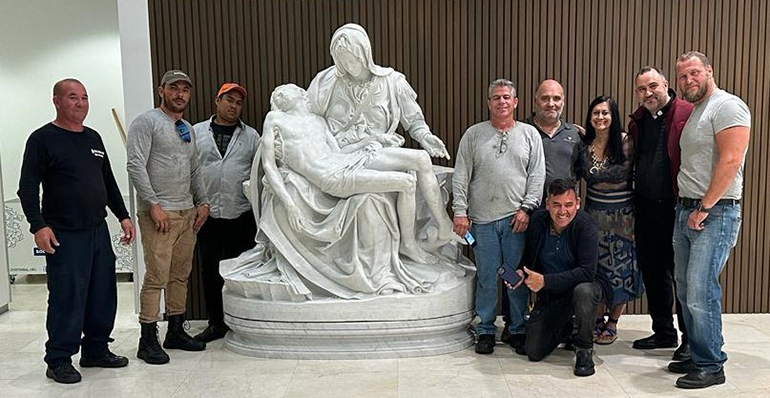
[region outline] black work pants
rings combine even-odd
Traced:
[[[81,231],[53,230],[60,245],[55,248],[55,254],[46,254],[46,265],[47,285],[49,293],[46,326],[48,334],[48,339],[45,345],[46,349],[45,362],[50,365],[57,365],[71,362],[71,357],[82,346],[82,357],[97,358],[108,354],[107,344],[114,326],[117,307],[117,292],[115,270],[115,258],[106,221],[91,230]]]
[[[593,347],[593,333],[596,312],[602,296],[602,290],[596,282],[584,282],[575,286],[572,291],[557,296],[546,292],[539,294],[526,327],[526,352],[530,361],[539,361],[548,355],[576,329],[573,338],[574,345],[579,348],[589,349]]]
[[[209,217],[198,233],[197,242],[200,258],[199,264],[202,268],[203,284],[205,298],[210,326],[225,326],[222,299],[222,290],[224,282],[219,272],[219,264],[221,260],[238,257],[242,252],[255,247],[256,224],[252,210],[248,211],[233,219],[226,219]]]
[[[646,292],[649,312],[652,319],[652,329],[655,334],[668,337],[677,337],[677,332],[673,322],[672,309],[675,302],[678,322],[682,335],[683,342],[688,341],[680,303],[676,298],[674,291],[675,287],[674,274],[674,255],[672,239],[675,219],[675,200],[650,200],[638,197],[635,201],[635,240],[638,264],[641,271]]]

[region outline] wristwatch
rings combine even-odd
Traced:
[[[534,211],[534,209],[526,205],[522,205],[521,208],[523,210],[527,213],[528,216],[531,216]]]
[[[702,201],[699,201],[697,208],[697,211],[708,214],[711,208],[709,207],[704,207]]]

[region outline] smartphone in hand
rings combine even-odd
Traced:
[[[502,279],[512,286],[516,286],[520,282],[521,278],[514,268],[510,267],[506,262],[500,267],[498,269],[498,273]]]
[[[470,231],[466,231],[465,235],[464,237],[467,242],[469,246],[473,246],[475,243],[475,238],[471,235]]]

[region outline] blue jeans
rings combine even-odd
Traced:
[[[741,222],[740,204],[714,205],[704,223],[704,229],[700,231],[690,229],[687,225],[687,220],[694,207],[686,207],[680,204],[676,208],[676,217],[673,241],[675,256],[675,275],[677,297],[681,302],[693,360],[696,366],[709,372],[719,371],[728,357],[722,350],[723,343],[721,315],[721,287],[719,283],[719,277],[728,258],[731,248],[735,246]]]
[[[473,223],[471,233],[476,241],[474,249],[477,271],[477,277],[475,299],[475,310],[481,321],[476,328],[477,335],[495,334],[495,325],[497,300],[498,274],[497,270],[504,262],[514,268],[518,266],[524,250],[526,239],[526,233],[513,233],[511,223],[513,215],[499,220],[483,224]],[[513,291],[504,287],[509,297],[511,318],[509,329],[511,333],[525,333],[525,313],[530,290],[523,284]]]

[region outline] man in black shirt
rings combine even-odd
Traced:
[[[597,225],[588,214],[579,210],[580,202],[574,181],[556,179],[549,185],[545,209],[540,209],[533,214],[527,232],[526,248],[518,272],[524,283],[532,291],[537,293],[537,299],[526,327],[525,349],[516,349],[517,353],[526,354],[531,361],[540,361],[574,333],[573,339],[576,355],[574,374],[578,376],[589,376],[595,373],[593,358],[593,332],[595,315],[602,297],[612,297],[611,285],[602,272],[597,273],[598,253]]]
[[[126,367],[128,359],[111,353],[107,347],[114,324],[117,307],[117,294],[115,272],[115,257],[105,219],[107,206],[120,221],[124,235],[121,239],[122,244],[131,244],[135,235],[134,226],[125,207],[102,140],[97,132],[82,125],[89,108],[88,97],[84,85],[75,79],[65,79],[56,83],[53,90],[56,119],[32,133],[27,142],[22,165],[18,194],[37,247],[46,252],[46,271],[49,294],[46,326],[48,334],[45,359],[48,366],[46,376],[60,383],[75,383],[81,381],[81,374],[72,366],[71,357],[82,346],[80,367]],[[43,187],[42,210],[40,205],[39,190],[41,182]]]
[[[693,105],[677,97],[675,91],[669,88],[667,80],[661,71],[654,67],[648,66],[641,69],[635,77],[635,94],[641,105],[630,117],[629,131],[635,142],[635,234],[638,264],[641,270],[648,301],[648,306],[652,322],[653,335],[634,341],[633,348],[640,349],[673,348],[678,344],[677,331],[673,324],[672,307],[674,303],[674,254],[672,241],[675,217],[675,205],[678,194],[677,179],[680,163],[679,139],[683,128],[693,109]],[[680,303],[676,300],[678,324],[682,333],[682,343],[673,355],[673,360],[682,361],[689,359],[690,351]]]

